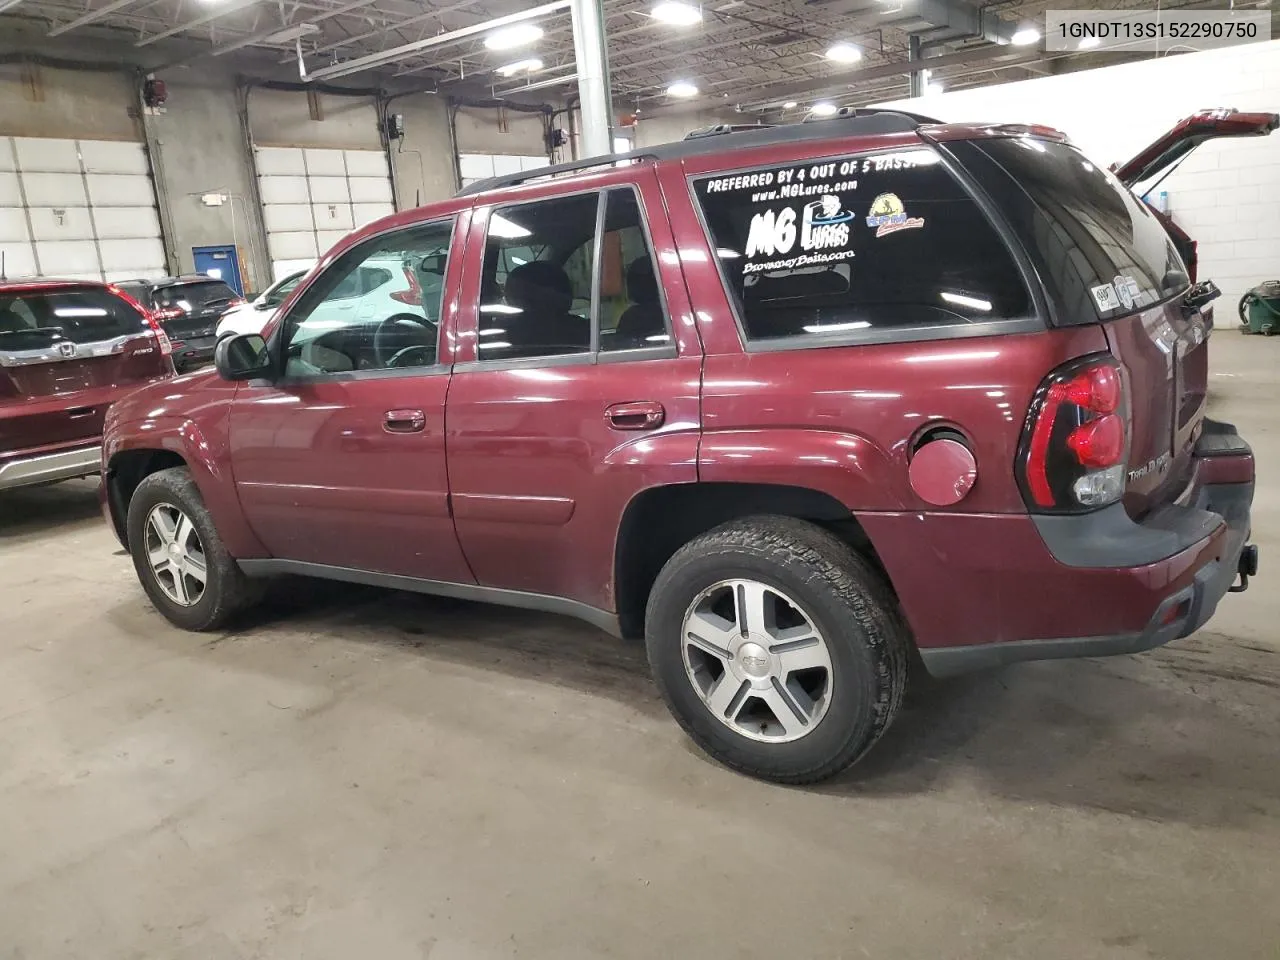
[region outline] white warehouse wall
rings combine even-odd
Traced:
[[[1064,131],[1092,160],[1105,164],[1127,159],[1187,115],[1206,108],[1232,107],[1245,111],[1280,112],[1280,45],[1279,41],[1167,57],[1068,74],[897,101],[877,106],[898,106],[949,121],[990,121],[1046,124]],[[1213,279],[1224,291],[1216,306],[1219,324],[1234,324],[1238,299],[1248,289],[1265,280],[1280,279],[1280,133],[1268,137],[1224,139],[1206,142],[1157,189],[1168,192],[1170,214],[1199,244],[1201,278]]]

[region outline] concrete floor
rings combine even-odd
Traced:
[[[814,789],[787,789],[746,780],[707,762],[679,733],[648,682],[641,653],[567,619],[404,595],[291,581],[245,631],[207,639],[173,630],[145,602],[130,565],[98,517],[91,483],[76,483],[0,497],[0,958],[340,958],[466,960],[513,957],[1190,958],[1280,957],[1280,600],[1274,587],[1280,556],[1280,342],[1220,332],[1214,338],[1216,414],[1236,421],[1255,446],[1263,479],[1254,514],[1265,574],[1246,595],[1228,598],[1208,630],[1166,649],[1135,658],[1032,664],[919,689],[879,748],[848,777]]]

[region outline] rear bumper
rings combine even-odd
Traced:
[[[99,472],[101,461],[101,445],[96,443],[92,445],[52,453],[0,461],[0,491],[19,487],[93,475]]]
[[[1156,647],[1191,633],[1206,623],[1242,571],[1251,575],[1257,551],[1248,548],[1255,467],[1249,447],[1229,425],[1208,422],[1194,456],[1192,479],[1180,500],[1134,523],[1119,505],[1083,516],[1046,519],[1027,516],[930,514],[923,523],[881,529],[876,519],[864,523],[898,592],[926,666],[933,675],[949,675],[1025,660],[1132,653]],[[914,549],[906,551],[895,545],[905,541]]]
[[[173,352],[173,359],[176,365],[183,367],[188,367],[207,362],[212,359],[217,340],[216,335],[182,340],[180,345],[175,344]]]

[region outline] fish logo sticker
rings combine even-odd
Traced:
[[[866,220],[867,227],[876,227],[875,236],[878,238],[901,230],[920,228],[924,226],[925,220],[919,217],[908,217],[902,200],[895,193],[882,193],[875,197]]]
[[[850,224],[855,215],[851,212],[844,210],[839,197],[834,195],[824,195],[819,199],[807,204],[803,207],[801,234],[801,248],[806,251],[821,250],[848,246],[850,234]]]

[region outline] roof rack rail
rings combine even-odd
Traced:
[[[726,134],[773,128],[778,125],[770,124],[734,124],[725,123],[712,125],[694,130],[686,134],[683,139],[685,141]]]
[[[807,115],[802,122],[807,123],[823,122],[841,119],[853,119],[881,115],[896,115],[906,117],[914,121],[918,124],[938,124],[944,122],[938,119],[895,108],[855,107],[842,107],[834,114],[827,116]]]
[[[608,154],[536,168],[511,174],[497,176],[476,181],[457,192],[456,196],[466,196],[508,186],[512,186],[536,179],[612,165],[620,162],[658,159],[652,152],[645,150],[624,153]]]
[[[683,140],[647,147],[630,152],[597,156],[476,181],[458,192],[459,197],[470,196],[539,179],[630,162],[679,160],[687,157],[801,141],[888,135],[914,132],[920,125],[941,122],[931,118],[901,110],[870,108],[846,108],[836,115],[782,125],[721,125],[694,132]]]

